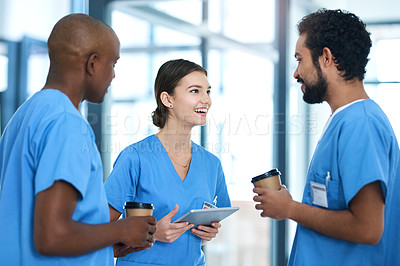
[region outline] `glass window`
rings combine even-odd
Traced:
[[[4,54],[0,43],[0,91],[7,89],[2,98],[1,114],[3,119],[2,124],[2,128],[6,125],[14,112],[27,98],[44,86],[49,68],[49,61],[47,51],[46,41],[55,23],[63,16],[70,12],[71,4],[71,0],[50,1],[48,0],[38,2],[26,1],[17,1],[8,0],[4,1],[0,1],[0,36],[8,43],[9,51]],[[2,56],[9,53],[8,59]]]
[[[209,11],[210,16],[209,21],[210,29],[213,31],[222,33],[228,37],[244,43],[266,43],[274,41],[275,28],[275,0],[252,0],[246,1],[226,0],[224,1],[210,1],[208,2],[210,6]]]
[[[373,44],[369,58],[371,58],[367,66],[366,81],[366,90],[370,98],[376,101],[380,106],[388,117],[391,123],[398,140],[400,139],[400,120],[398,117],[398,105],[397,100],[400,95],[400,75],[399,66],[400,56],[397,52],[398,48],[400,45],[400,25],[396,24],[390,25],[373,25],[367,26],[369,31],[371,32],[371,37]]]
[[[112,83],[111,93],[114,100],[122,100],[124,101],[147,97],[152,93],[150,84],[148,78],[152,77],[151,76],[150,59],[147,54],[143,53],[134,53],[121,52],[120,58],[117,63],[115,67],[116,76]]]
[[[151,113],[155,108],[154,99],[149,99],[147,100],[142,100],[138,102],[113,104],[109,116],[107,116],[106,127],[109,130],[105,130],[103,134],[111,136],[111,142],[109,142],[109,147],[104,149],[111,153],[111,164],[113,164],[121,151],[129,145],[142,139],[156,132],[156,128],[152,124]]]
[[[154,70],[153,68],[154,73],[152,81],[152,84],[154,84],[154,79],[155,81],[156,74],[160,66],[167,61],[173,59],[180,59],[180,58],[192,61],[200,65],[201,65],[202,60],[201,59],[201,54],[199,50],[176,50],[172,51],[166,51],[161,53],[157,53],[154,57]],[[152,86],[153,89],[153,85]]]
[[[8,51],[6,43],[0,42],[0,93],[6,91],[8,87],[8,73],[9,62],[7,54],[8,54]],[[1,111],[0,112],[0,120],[1,130],[3,129],[4,125],[2,125],[2,121],[3,119]],[[2,107],[0,102],[0,110],[2,110]]]
[[[27,86],[28,98],[38,91],[42,89],[46,81],[47,76],[47,72],[50,64],[47,51],[44,47],[43,51],[38,51],[33,53],[29,55],[28,64],[28,73]]]
[[[0,92],[2,92],[6,90],[8,86],[8,57],[2,54],[0,54]]]
[[[162,1],[154,3],[153,7],[158,10],[167,14],[175,18],[177,18],[195,25],[200,25],[202,22],[202,0],[180,1],[168,1],[162,2]]]
[[[171,29],[161,26],[155,26],[154,29],[154,43],[157,45],[177,45],[181,46],[186,45],[200,45],[200,38],[196,37]]]
[[[372,46],[371,51],[369,56],[370,60],[367,65],[367,71],[365,79],[365,83],[394,82],[400,82],[400,74],[398,64],[400,57],[400,55],[396,52],[400,44],[400,24],[394,24],[392,25],[367,25],[367,30],[371,32]]]
[[[224,90],[212,96],[213,102],[209,117],[207,137],[209,141],[207,148],[224,158],[222,162],[231,167],[225,167],[225,172],[231,185],[238,184],[242,189],[239,193],[230,195],[234,199],[252,199],[252,193],[250,180],[252,176],[258,175],[269,170],[267,168],[272,166],[272,124],[273,104],[272,100],[273,76],[273,64],[269,61],[258,57],[235,51],[224,52],[221,68],[222,82]],[[209,74],[211,81],[214,73]],[[213,65],[212,56],[209,65]]]
[[[112,10],[112,20],[113,28],[117,35],[120,41],[122,47],[137,46],[144,46],[149,45],[150,41],[150,37],[151,31],[149,23],[141,19],[136,18],[125,13],[117,10]]]
[[[400,54],[392,51],[397,51],[400,46],[400,39],[391,39],[389,40],[382,40],[378,41],[376,45],[377,55],[376,59],[377,61],[377,79],[382,82],[394,82],[392,81],[400,82],[400,69],[399,71]]]
[[[368,85],[366,86],[366,90],[370,98],[377,102],[382,109],[388,117],[394,131],[399,142],[400,139],[400,120],[398,114],[399,113],[398,100],[400,97],[400,83],[388,83],[390,84]]]
[[[262,58],[235,51],[228,51],[220,54],[216,51],[210,51],[210,66],[217,65],[221,70],[209,73],[210,81],[214,81],[214,73],[223,90],[215,92],[212,88],[212,106],[209,117],[207,135],[207,149],[212,152],[220,158],[223,166],[233,207],[238,206],[242,209],[231,218],[224,221],[221,233],[216,239],[207,244],[206,251],[207,263],[211,265],[268,265],[270,253],[270,220],[260,218],[259,213],[254,208],[251,178],[272,169],[272,143],[273,127],[272,123],[273,113],[272,91],[273,85],[273,63]]]

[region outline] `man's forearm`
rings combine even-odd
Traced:
[[[384,227],[384,201],[379,181],[368,184],[362,188],[350,202],[348,210],[330,210],[292,201],[289,206],[287,217],[308,228],[322,234],[335,238],[352,242],[372,245],[378,243],[382,235]]]
[[[97,224],[97,225],[81,223],[80,222],[70,221],[72,222],[57,225],[50,228],[43,228],[39,230],[35,230],[35,245],[39,253],[44,255],[59,256],[75,256],[85,254],[107,247],[121,240],[121,231],[122,227],[114,223]]]
[[[359,225],[357,225],[357,221],[349,210],[330,210],[312,206],[302,203],[294,202],[288,217],[303,226],[324,235],[335,238],[353,242],[362,242],[362,233],[358,231]]]

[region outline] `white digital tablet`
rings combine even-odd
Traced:
[[[199,209],[195,209],[191,210],[176,220],[175,222],[188,222],[192,224],[196,227],[199,225],[211,225],[212,222],[219,222],[221,221],[235,212],[239,210],[239,207],[225,207],[221,208],[215,208]]]

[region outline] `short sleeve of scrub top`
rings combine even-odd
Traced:
[[[353,197],[359,192],[361,188],[370,183],[376,181],[381,181],[382,189],[385,198],[386,192],[387,176],[389,165],[387,154],[387,150],[390,149],[390,141],[388,141],[386,133],[382,132],[383,128],[378,127],[371,117],[366,117],[350,120],[343,124],[338,144],[339,153],[338,160],[339,167],[346,204],[348,206]]]
[[[225,176],[222,167],[222,166],[219,162],[218,169],[217,186],[216,190],[218,194],[217,194],[215,199],[217,208],[218,207],[231,207],[231,202],[229,196],[229,194],[227,192],[227,187],[225,179]]]
[[[36,172],[36,176],[41,178],[35,178],[35,194],[48,188],[57,180],[64,180],[74,186],[79,192],[82,198],[84,196],[88,186],[89,178],[81,178],[90,176],[91,166],[91,160],[93,152],[93,144],[90,134],[87,133],[87,124],[82,118],[77,115],[66,112],[48,125],[44,130],[43,135],[39,134],[33,138],[36,148],[33,152],[37,154],[34,158],[41,158],[37,161]]]

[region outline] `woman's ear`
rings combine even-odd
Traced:
[[[171,97],[168,93],[164,91],[164,92],[161,93],[160,98],[162,103],[168,108],[172,108],[173,106]]]

